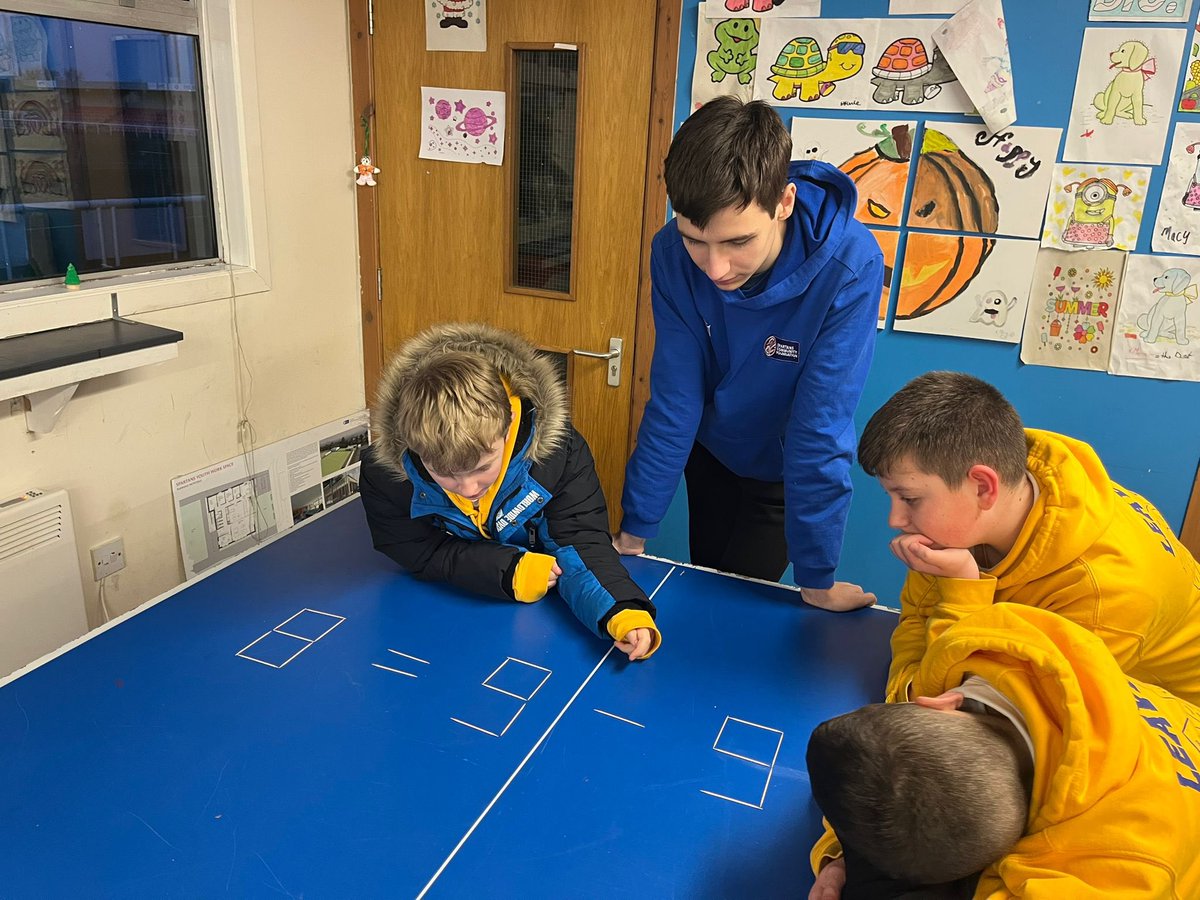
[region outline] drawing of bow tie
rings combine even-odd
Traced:
[[[1119,67],[1123,71],[1127,71],[1131,72],[1135,71],[1140,72],[1143,76],[1144,81],[1148,81],[1150,77],[1156,74],[1156,59],[1151,56],[1142,66],[1137,68],[1131,67]],[[1114,63],[1110,68],[1119,68]]]
[[[1162,293],[1166,296],[1170,297],[1181,296],[1185,297],[1188,303],[1195,302],[1200,295],[1200,290],[1194,282],[1182,291],[1173,291],[1163,290]]]

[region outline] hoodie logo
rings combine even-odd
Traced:
[[[764,355],[769,358],[793,362],[798,362],[798,343],[778,338],[773,335],[767,338],[763,346]]]

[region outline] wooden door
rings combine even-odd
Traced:
[[[492,2],[487,5],[487,52],[437,52],[425,50],[425,3],[375,0],[372,63],[377,163],[381,169],[377,191],[383,357],[418,330],[446,320],[483,321],[520,333],[538,347],[564,355],[575,424],[591,445],[615,522],[629,440],[639,286],[648,235],[663,219],[663,201],[656,197],[657,210],[644,210],[648,182],[654,194],[662,148],[648,170],[648,137],[664,130],[659,116],[656,132],[650,129],[657,0]],[[507,111],[503,165],[494,166],[418,158],[423,126],[430,114],[422,100],[422,86],[506,92]],[[555,70],[575,66],[573,107],[559,96],[540,96],[537,72]],[[572,170],[571,190],[564,194],[561,177],[547,190],[516,184],[518,155],[528,153],[524,177],[536,179],[546,166]],[[608,353],[613,337],[623,341],[619,385],[609,385],[611,362],[571,352]],[[570,93],[571,75],[549,78],[548,92]],[[547,122],[546,146],[529,139],[539,117]],[[534,123],[521,128],[520,116],[528,114]],[[574,140],[560,135],[574,124]]]

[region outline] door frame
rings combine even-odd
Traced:
[[[653,349],[653,330],[649,257],[652,237],[666,220],[667,195],[661,167],[674,132],[674,113],[682,0],[657,0],[642,224],[640,246],[632,376],[630,429],[627,441],[627,454],[632,451],[644,407],[650,395],[649,372]],[[379,226],[375,188],[355,185],[359,255],[360,306],[362,323],[364,382],[368,405],[375,394],[383,367],[383,332],[381,311]],[[371,0],[347,0],[350,29],[350,53],[356,163],[364,142],[364,121],[374,134],[374,88],[372,72]],[[373,162],[381,164],[381,184],[387,177],[387,162],[373,157]]]

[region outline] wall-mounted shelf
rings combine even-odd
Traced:
[[[0,339],[0,401],[20,397],[26,397],[26,424],[29,431],[40,434],[50,432],[81,381],[136,368],[176,357],[183,334],[174,330],[114,317],[100,321]]]

